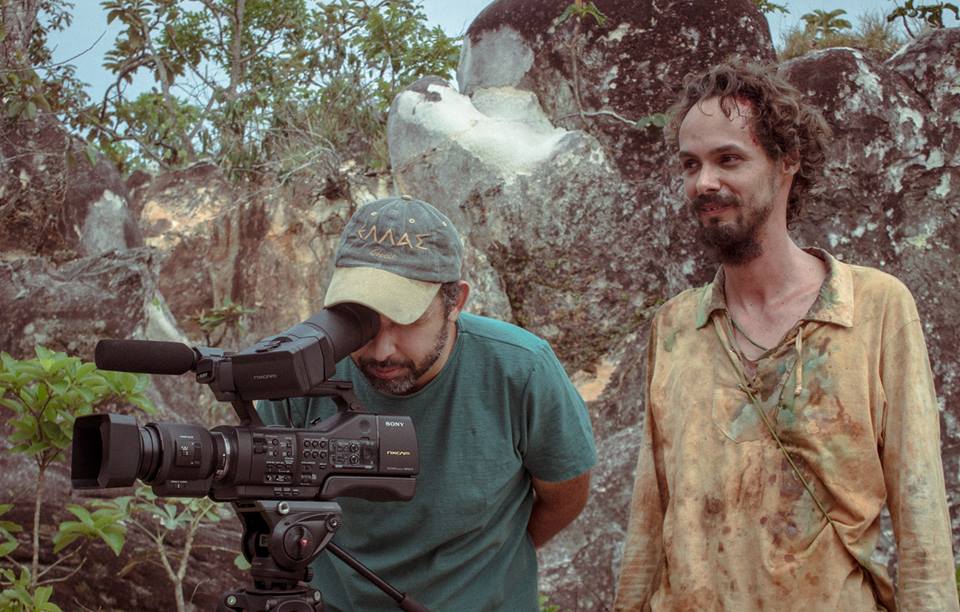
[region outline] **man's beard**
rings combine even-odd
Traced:
[[[424,359],[417,363],[411,360],[391,359],[380,361],[361,358],[356,364],[363,373],[372,387],[381,392],[396,395],[402,395],[413,391],[417,382],[438,360],[446,344],[449,334],[447,322],[445,320],[432,350]],[[407,369],[405,374],[389,379],[384,379],[374,376],[369,370],[373,367],[383,368],[400,367]]]
[[[762,246],[759,240],[759,230],[771,214],[772,206],[765,206],[744,212],[743,203],[739,197],[732,195],[713,195],[702,194],[690,201],[698,224],[698,237],[715,255],[720,263],[735,266],[746,264],[762,255]],[[712,204],[718,204],[734,207],[737,212],[736,223],[722,223],[717,219],[710,219],[706,224],[700,223],[698,215],[703,209]]]

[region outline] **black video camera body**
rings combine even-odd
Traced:
[[[129,486],[137,479],[152,485],[157,496],[208,497],[217,501],[266,500],[329,500],[343,495],[377,501],[412,499],[419,467],[418,446],[411,418],[364,413],[348,383],[329,380],[338,361],[376,336],[380,319],[371,309],[346,303],[323,311],[292,328],[233,355],[220,350],[168,342],[105,340],[97,344],[95,362],[102,369],[161,374],[179,374],[195,370],[198,382],[209,385],[218,399],[231,402],[242,423],[238,426],[219,426],[209,431],[200,425],[152,422],[141,428],[133,417],[121,415],[89,415],[75,420],[71,479],[76,490]],[[340,409],[336,414],[308,429],[263,425],[251,402],[256,399],[281,399],[303,396],[330,396]]]

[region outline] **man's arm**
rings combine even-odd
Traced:
[[[882,386],[886,397],[882,459],[888,495],[887,503],[892,517],[899,559],[898,603],[905,610],[959,610],[956,591],[950,527],[940,449],[939,412],[920,321],[914,320],[885,340],[881,361]]]
[[[584,508],[588,499],[590,476],[589,471],[574,478],[559,482],[550,482],[532,478],[535,500],[527,528],[535,547],[539,548],[576,518]]]
[[[656,318],[650,329],[647,352],[644,419],[630,508],[629,520],[615,595],[614,612],[632,612],[649,609],[649,603],[659,584],[664,554],[662,535],[664,513],[669,497],[662,468],[662,456],[655,431],[656,425],[650,392],[655,368],[657,349],[658,326]]]

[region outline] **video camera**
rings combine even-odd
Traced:
[[[217,612],[282,610],[314,612],[324,610],[321,592],[309,586],[311,561],[325,548],[383,591],[403,610],[429,612],[418,601],[392,587],[330,540],[341,524],[341,506],[331,500],[342,495],[376,501],[407,501],[413,497],[419,468],[418,446],[412,420],[405,416],[384,416],[364,412],[349,383],[332,380],[336,363],[377,336],[380,316],[363,305],[343,304],[324,310],[296,326],[233,354],[214,348],[155,341],[101,340],[95,348],[95,364],[102,369],[142,373],[180,375],[193,370],[199,383],[208,384],[218,400],[231,402],[241,422],[239,426],[218,426],[209,431],[198,424],[149,423],[141,428],[131,416],[106,414],[78,417],[74,424],[71,480],[76,490],[128,486],[138,479],[150,485],[157,496],[201,497],[232,503],[244,527],[240,548],[251,565],[253,588],[229,591],[222,596]],[[279,400],[307,396],[329,396],[339,408],[334,415],[306,429],[263,424],[252,402],[261,399]]]
[[[242,423],[238,426],[220,426],[208,431],[200,425],[152,422],[141,428],[131,416],[104,414],[79,417],[74,425],[71,484],[78,490],[128,486],[138,479],[151,485],[158,496],[209,497],[217,501],[256,500],[329,500],[343,495],[377,501],[412,499],[419,467],[418,448],[413,424],[409,417],[365,414],[348,383],[330,380],[337,362],[373,338],[379,329],[379,317],[371,310],[355,304],[343,304],[323,311],[293,327],[234,354],[207,347],[192,348],[180,343],[130,340],[100,340],[95,349],[95,364],[102,369],[155,374],[181,374],[195,370],[197,381],[209,385],[217,399],[232,403]],[[251,400],[329,395],[340,409],[331,417],[306,429],[264,425]]]

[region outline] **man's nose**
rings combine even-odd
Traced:
[[[379,361],[385,361],[394,354],[396,348],[394,335],[392,329],[393,323],[381,315],[381,323],[379,333],[363,348],[367,358]]]
[[[714,193],[720,190],[720,184],[719,175],[713,167],[708,164],[704,164],[699,170],[696,179],[696,190],[698,195],[709,193]]]

